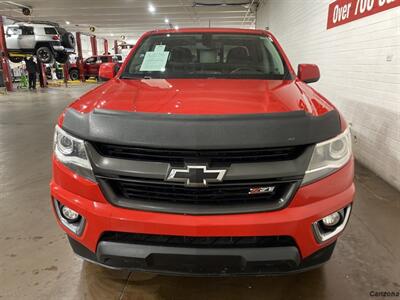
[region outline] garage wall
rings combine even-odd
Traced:
[[[312,85],[338,107],[352,126],[352,131],[355,138],[354,148],[357,159],[400,190],[400,6],[332,29],[326,30],[329,1],[305,0],[265,0],[258,9],[256,27],[263,28],[268,27],[278,38],[296,69],[298,63],[317,63],[321,71],[321,80]]]
[[[104,39],[98,38],[97,39],[97,50],[99,55],[102,55],[104,52]]]
[[[90,41],[90,37],[82,34],[81,36],[82,50],[82,54],[84,59],[90,57],[92,54],[92,50]]]

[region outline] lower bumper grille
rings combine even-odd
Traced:
[[[99,177],[98,180],[108,200],[112,203],[118,206],[136,209],[174,213],[191,214],[214,214],[241,213],[261,211],[268,211],[280,209],[286,206],[292,198],[299,186],[301,180],[295,179],[283,181],[276,181],[228,182],[211,184],[205,188],[199,188],[187,187],[182,184],[173,184],[159,180],[147,180],[131,178],[109,178]],[[262,192],[262,189],[269,189],[269,192]]]
[[[107,241],[112,242],[133,244],[171,247],[200,248],[257,248],[280,247],[297,246],[293,238],[288,236],[251,236],[229,237],[200,237],[184,236],[162,235],[143,234],[118,232],[107,232],[102,235],[101,241]]]

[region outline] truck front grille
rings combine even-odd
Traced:
[[[117,178],[98,177],[98,180],[108,200],[118,206],[136,209],[175,213],[190,214],[214,214],[239,213],[261,211],[268,211],[280,209],[287,205],[299,187],[300,179],[293,179],[270,181],[261,180],[255,181],[226,182],[211,184],[204,188],[188,187],[178,183],[171,183],[160,180],[145,180],[141,178],[127,178],[123,177]],[[273,187],[273,192],[261,193],[251,193],[256,189],[264,187]]]
[[[121,145],[116,145],[93,142],[91,143],[99,154],[106,157],[133,160],[159,162],[178,163],[182,163],[190,161],[199,161],[211,163],[240,163],[263,162],[276,161],[291,160],[296,158],[303,153],[306,147],[304,146],[283,147],[273,148],[249,149],[221,150],[189,150],[146,148]]]

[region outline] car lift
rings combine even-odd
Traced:
[[[81,82],[85,82],[86,80],[84,74],[83,64],[82,45],[81,38],[81,34],[80,32],[76,32],[76,43],[78,55],[77,54],[76,62],[79,70],[79,74]]]
[[[48,84],[47,79],[46,72],[46,68],[44,64],[37,60],[37,62],[39,69],[39,77],[40,87],[42,88],[46,88]]]
[[[13,86],[10,67],[9,68],[8,54],[6,45],[4,28],[3,23],[3,16],[0,16],[0,58],[1,68],[3,72],[3,78],[5,86],[7,91],[13,91]]]
[[[8,54],[5,39],[5,35],[3,23],[3,18],[4,17],[0,16],[0,62],[3,73],[4,83],[7,91],[13,91],[13,86],[11,72],[9,65]],[[76,32],[76,42],[78,55],[77,56],[77,64],[80,72],[80,81],[85,82],[84,72],[83,67],[83,58],[82,51],[81,32]],[[47,87],[48,81],[47,83],[46,69],[45,65],[38,61],[39,73],[39,79],[41,88]],[[90,39],[92,51],[92,55],[97,55],[97,40],[95,35],[90,35]],[[69,81],[68,63],[65,64],[63,64],[64,78],[65,85]],[[104,39],[104,52],[107,54],[109,50],[108,40]],[[118,55],[118,44],[117,40],[114,40],[114,53]],[[23,55],[25,57],[29,56]]]
[[[116,40],[114,40],[114,54],[118,54],[118,41]]]
[[[83,66],[83,61],[82,46],[81,35],[85,33],[77,32],[76,33],[76,42],[78,55],[77,58],[77,65],[79,69],[80,79],[83,83],[85,80]],[[98,55],[97,44],[97,39],[95,35],[89,35],[90,37],[90,41],[91,45],[92,55]],[[108,54],[108,40],[104,39],[104,52]]]
[[[11,71],[9,66],[8,53],[6,45],[4,27],[3,20],[3,16],[0,16],[0,61],[3,72],[3,76],[5,85],[7,91],[14,91],[12,80]],[[47,81],[45,69],[44,65],[38,61],[39,73],[40,71],[39,78],[41,88],[47,87]],[[21,55],[24,57],[27,57],[31,55]]]
[[[95,35],[91,35],[90,38],[91,45],[92,51],[92,55],[94,56],[98,55],[97,48],[97,40]]]
[[[109,54],[108,44],[108,40],[106,39],[104,39],[104,54],[107,54],[105,55]]]

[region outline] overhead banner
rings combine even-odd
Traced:
[[[327,29],[339,26],[353,21],[359,19],[384,11],[395,7],[400,6],[400,0],[336,0],[329,5],[328,17],[327,24]]]

